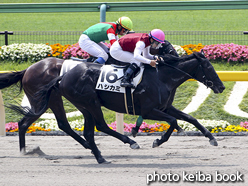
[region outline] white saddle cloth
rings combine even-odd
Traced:
[[[122,79],[124,74],[123,71],[124,67],[123,66],[107,65],[103,65],[101,69],[101,73],[98,79],[98,81],[96,85],[96,89],[98,90],[116,92],[121,93],[125,93],[125,88],[120,86],[121,79]],[[133,83],[135,87],[141,82],[144,69],[144,66],[142,66],[141,65],[140,70],[135,76],[133,79]],[[132,93],[134,90],[136,89],[132,89]]]
[[[64,74],[72,69],[79,64],[83,63],[82,62],[69,59],[67,60],[65,60],[62,65],[61,71],[60,72],[60,76],[64,75]]]

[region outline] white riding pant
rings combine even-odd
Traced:
[[[107,51],[108,53],[108,47],[102,43],[96,43],[90,39],[87,35],[83,34],[82,34],[79,39],[79,44],[80,48],[87,52],[88,53],[92,56],[97,57],[101,57],[106,61],[108,60],[108,56]]]
[[[120,62],[134,63],[138,65],[139,66],[140,66],[142,62],[138,61],[134,58],[134,54],[132,53],[127,51],[123,51],[123,50],[119,44],[119,42],[117,41],[115,42],[114,42],[112,46],[110,48],[110,55],[117,60],[122,61]]]

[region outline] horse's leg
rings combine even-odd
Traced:
[[[168,108],[165,112],[174,117],[178,119],[186,121],[192,124],[197,128],[203,133],[205,137],[209,138],[209,140],[210,144],[214,146],[218,146],[217,140],[214,137],[207,129],[203,126],[193,117],[179,110],[172,106]]]
[[[117,138],[118,139],[125,143],[129,143],[131,148],[135,149],[139,148],[139,145],[128,137],[110,129],[106,123],[104,119],[103,114],[101,108],[101,103],[99,99],[98,95],[95,90],[95,85],[90,82],[92,79],[83,78],[83,80],[77,80],[83,84],[71,85],[74,81],[74,77],[69,75],[74,71],[72,70],[68,72],[62,80],[60,84],[60,91],[65,98],[67,99],[75,106],[80,110],[83,108],[89,112],[92,116],[94,119],[96,126],[98,130]]]
[[[137,149],[140,148],[138,144],[134,141],[132,140],[127,136],[121,134],[109,128],[104,119],[103,115],[99,101],[95,100],[93,101],[95,102],[90,103],[89,107],[86,108],[92,115],[95,121],[97,130],[101,131],[116,138],[120,140],[124,143],[129,143],[131,148],[133,149]],[[77,104],[76,102],[75,106],[80,109],[80,106],[84,104],[80,104],[77,99]],[[78,104],[79,106],[77,106]]]
[[[136,121],[136,126],[132,128],[131,132],[134,138],[135,137],[136,137],[140,127],[142,124],[143,120],[142,116],[139,116]]]
[[[102,156],[101,153],[97,147],[95,143],[94,136],[94,130],[95,124],[94,119],[90,113],[86,110],[82,109],[81,112],[83,113],[85,121],[84,126],[84,136],[88,143],[91,148],[92,152],[94,155],[96,159],[99,164],[105,163],[109,163],[111,162],[107,162]]]
[[[134,149],[138,149],[140,148],[138,144],[134,141],[132,140],[127,136],[121,134],[109,128],[105,121],[102,113],[101,108],[98,108],[101,110],[96,111],[95,109],[94,113],[94,117],[96,122],[96,126],[97,130],[101,131],[116,138],[120,140],[124,143],[129,143],[131,148]]]
[[[158,146],[167,141],[169,141],[168,140],[176,126],[177,126],[177,119],[172,116],[159,110],[154,108],[147,114],[142,117],[145,119],[157,120],[169,122],[171,124],[170,127],[166,133],[162,135],[161,139],[156,139],[153,144],[153,148]]]
[[[37,120],[40,116],[32,117],[27,116],[23,117],[18,123],[19,133],[19,141],[20,151],[22,154],[26,154],[25,143],[25,135],[27,130],[32,123]]]
[[[62,97],[59,95],[52,94],[49,102],[49,106],[50,108],[53,112],[56,118],[59,128],[78,142],[85,148],[88,149],[90,149],[88,142],[86,141],[75,132],[72,129],[66,117],[66,114],[63,105]]]

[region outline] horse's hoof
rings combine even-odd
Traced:
[[[21,148],[20,155],[22,156],[26,155],[26,149],[24,147],[22,150]]]
[[[39,146],[35,147],[29,151],[24,154],[27,155],[32,155],[36,154],[40,156],[46,156],[46,154],[41,150]]]
[[[184,128],[183,130],[182,128],[178,130],[177,133],[178,134],[185,134]]]
[[[217,140],[215,138],[211,140],[209,140],[210,144],[214,146],[218,146]]]
[[[110,164],[112,162],[107,161],[103,158],[100,158],[96,161],[100,164]]]
[[[139,149],[141,147],[136,143],[133,144],[129,146],[133,149]]]
[[[154,140],[152,147],[153,148],[160,146],[159,145],[158,141],[159,143],[159,139],[155,139],[157,140]]]
[[[136,137],[138,132],[133,128],[132,127],[131,133],[133,137]]]

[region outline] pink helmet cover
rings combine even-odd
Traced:
[[[161,43],[164,43],[165,37],[165,35],[163,31],[159,29],[153,29],[149,34],[149,36],[153,38],[155,40]]]

